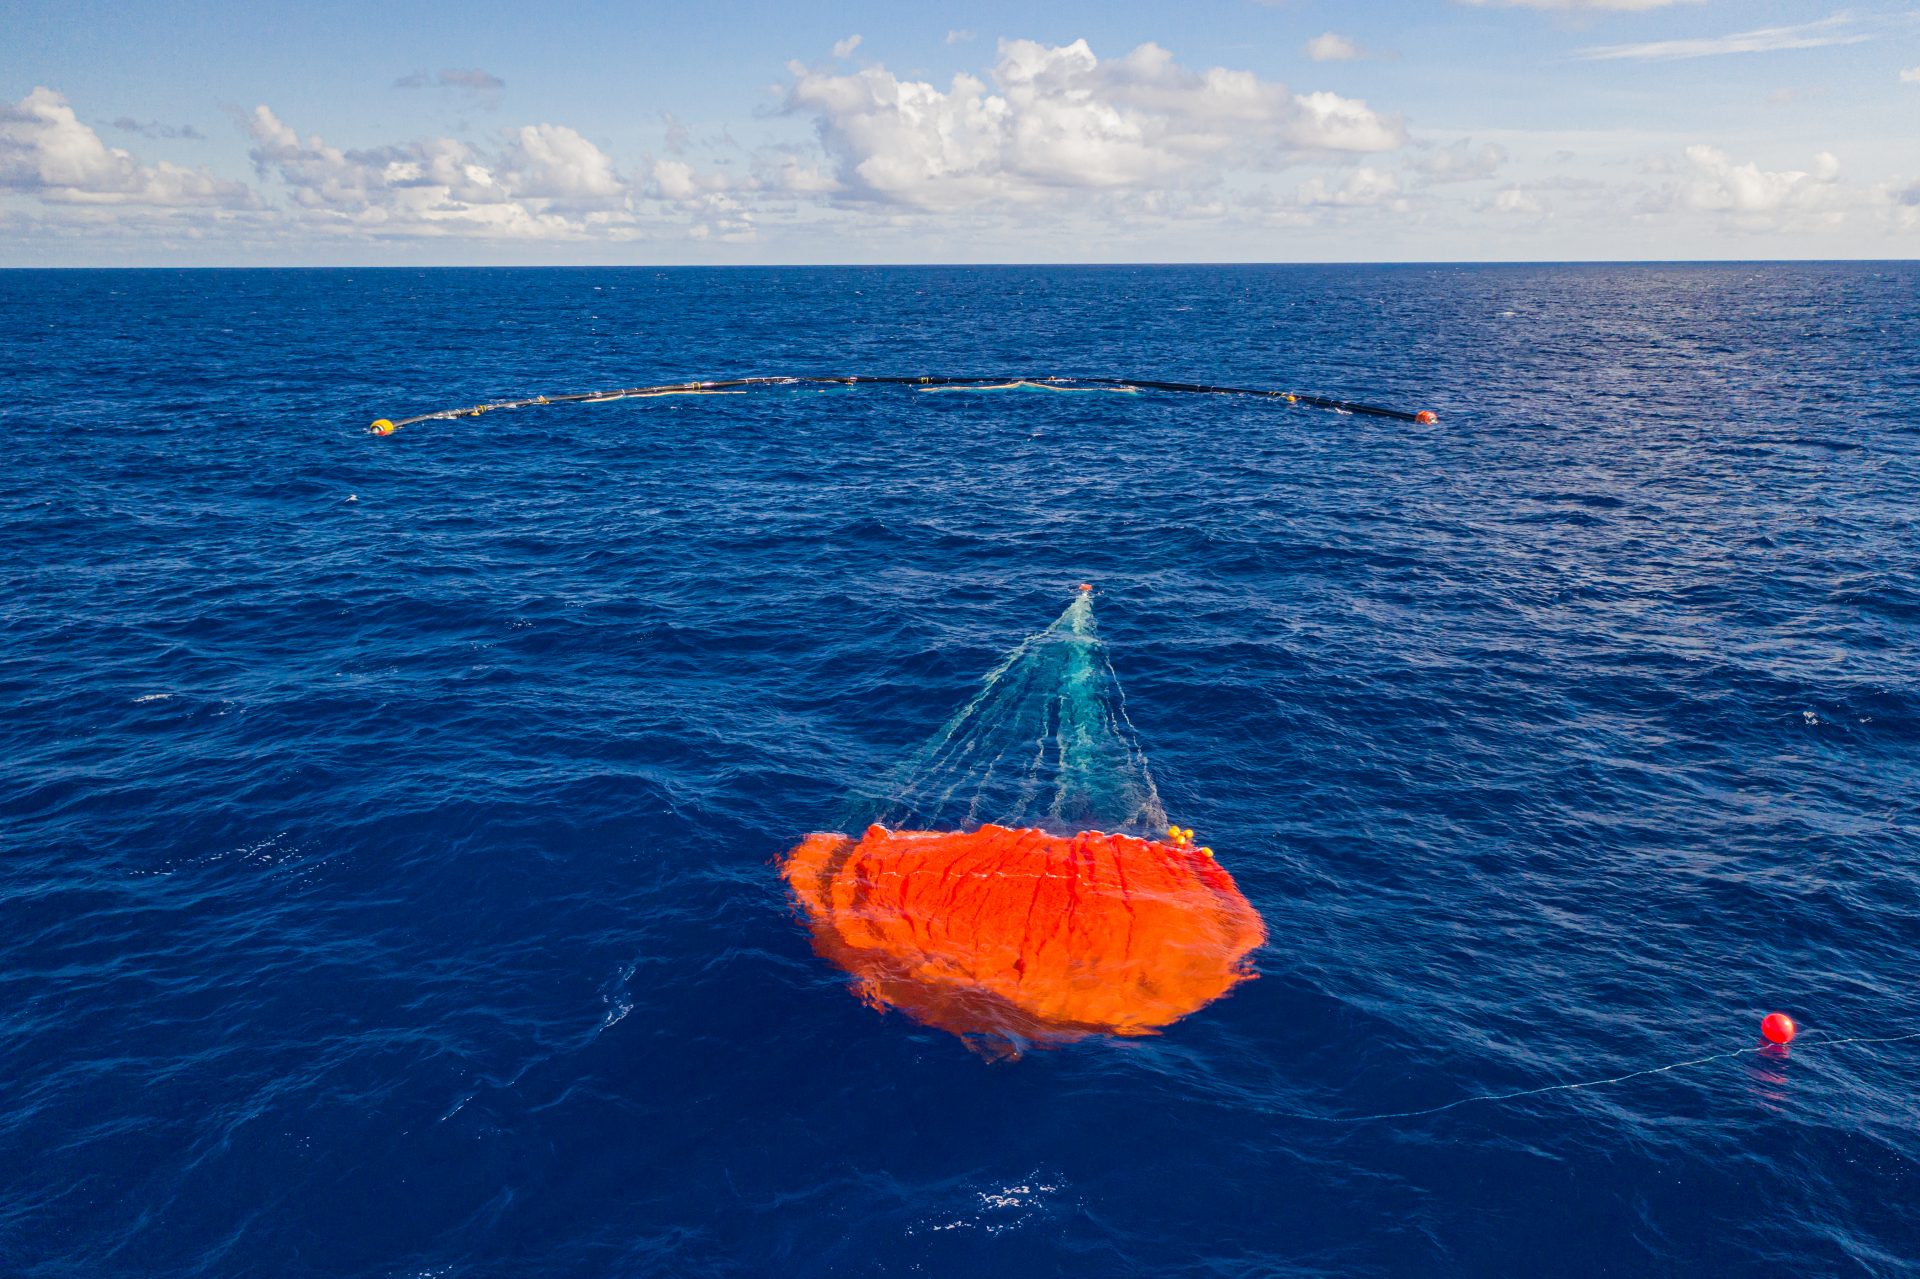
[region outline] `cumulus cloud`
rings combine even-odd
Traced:
[[[304,139],[263,104],[242,120],[253,143],[249,155],[261,177],[277,177],[309,222],[330,229],[403,234],[463,232],[487,234],[553,235],[569,230],[564,217],[543,217],[539,208],[518,201],[499,174],[464,142],[441,138],[354,152],[331,146],[316,135]]]
[[[1227,163],[1272,167],[1314,152],[1381,152],[1401,147],[1407,139],[1399,119],[1380,115],[1360,101],[1325,92],[1301,94],[1245,71],[1187,69],[1157,44],[1143,44],[1122,58],[1100,60],[1083,39],[1058,47],[1018,39],[1000,43],[990,82],[962,73],[945,90],[926,82],[902,79],[877,64],[850,75],[791,63],[787,109],[810,116],[834,168],[841,197],[927,209],[949,209],[999,201],[1029,202],[1055,199],[1071,191],[1141,190],[1168,183],[1214,180]]]
[[[517,198],[539,198],[563,203],[571,207],[595,207],[623,201],[627,186],[615,172],[612,160],[594,144],[571,127],[549,124],[527,125],[511,133],[500,157],[503,181]]]
[[[1402,213],[1408,208],[1408,202],[1402,197],[1396,178],[1390,173],[1363,166],[1350,171],[1338,186],[1331,185],[1325,177],[1315,176],[1301,185],[1296,193],[1296,204],[1307,207],[1340,208],[1384,207]]]
[[[796,147],[760,147],[753,156],[753,189],[758,192],[780,196],[817,198],[829,196],[838,190],[839,184],[835,177],[821,167],[812,153],[803,154]]]
[[[158,208],[217,207],[233,209],[251,207],[255,198],[245,185],[219,179],[203,168],[191,169],[168,163],[144,164],[124,149],[106,146],[92,128],[81,122],[61,94],[39,86],[16,104],[0,106],[0,192],[28,194],[51,204],[149,206]]]
[[[1544,217],[1548,211],[1546,204],[1533,192],[1522,186],[1515,185],[1497,191],[1491,199],[1479,207],[1496,213],[1528,217]]]
[[[1431,184],[1478,180],[1491,177],[1508,158],[1506,150],[1494,142],[1474,146],[1471,139],[1459,139],[1449,145],[1431,148],[1412,163],[1412,169],[1424,182]]]
[[[1331,31],[1327,31],[1307,41],[1302,48],[1311,61],[1319,62],[1352,60],[1364,57],[1364,50],[1354,39]]]
[[[643,121],[655,152],[618,158],[581,131],[552,121],[349,148],[298,130],[265,105],[238,115],[257,178],[243,183],[143,159],[105,143],[47,88],[0,109],[0,234],[19,240],[118,236],[149,245],[188,240],[248,246],[444,239],[458,258],[458,242],[744,240],[786,225],[815,246],[858,232],[908,254],[927,232],[1047,244],[1206,244],[1204,235],[1277,234],[1311,225],[1369,227],[1368,245],[1405,245],[1397,236],[1448,227],[1480,245],[1508,236],[1604,237],[1632,221],[1696,233],[1789,232],[1840,248],[1877,226],[1895,249],[1920,228],[1920,182],[1911,171],[1847,176],[1830,152],[1768,170],[1720,137],[1634,163],[1647,137],[1518,160],[1486,135],[1410,140],[1400,121],[1355,98],[1300,90],[1249,72],[1184,64],[1154,43],[1102,59],[1085,43],[1000,42],[980,71],[938,84],[845,60],[789,66],[782,116],[744,146],[704,125],[698,138],[671,112]],[[112,127],[144,137],[188,137],[183,128],[122,117]],[[1574,159],[1588,160],[1586,177],[1555,173]],[[428,77],[450,93],[486,90]],[[1285,237],[1256,241],[1285,254]]]
[[[835,58],[843,59],[847,58],[858,48],[862,41],[862,35],[855,33],[835,43],[832,47],[832,53]]]
[[[1774,215],[1787,212],[1816,212],[1835,211],[1840,162],[1830,151],[1816,155],[1813,170],[1764,171],[1756,163],[1736,164],[1723,150],[1707,145],[1688,146],[1684,155],[1691,169],[1682,190],[1683,203],[1693,209],[1743,215]]]
[[[188,236],[244,225],[253,242],[334,240],[619,241],[675,235],[711,240],[752,239],[762,219],[834,217],[873,227],[917,225],[923,212],[951,211],[1015,226],[1023,219],[1073,216],[1081,226],[1221,218],[1250,211],[1247,178],[1306,163],[1331,170],[1284,197],[1259,196],[1258,208],[1292,225],[1353,210],[1406,208],[1405,173],[1353,163],[1407,146],[1403,124],[1354,97],[1296,90],[1248,71],[1186,66],[1156,44],[1103,60],[1086,44],[1003,41],[985,71],[936,86],[874,66],[790,66],[786,114],[813,125],[810,144],[771,137],[709,163],[697,157],[708,148],[672,113],[660,114],[659,152],[625,167],[584,132],[549,121],[473,135],[427,136],[350,146],[298,129],[266,104],[235,113],[254,172],[252,182],[226,181],[205,170],[144,162],[104,143],[49,89],[0,111],[0,217],[39,229],[83,226],[104,234],[165,224]],[[403,88],[481,94],[498,92],[501,78],[474,68],[404,77]],[[145,202],[149,212],[83,211],[81,204],[128,206]],[[155,137],[166,127],[125,118],[120,127]]]
[[[648,195],[671,203],[695,217],[689,233],[697,239],[737,240],[751,238],[755,231],[755,220],[750,210],[734,193],[734,181],[722,174],[699,171],[683,160],[669,159],[654,162],[649,173]]]
[[[315,136],[303,138],[263,104],[242,119],[253,144],[249,153],[260,175],[279,179],[299,218],[314,229],[342,234],[399,237],[458,235],[530,239],[633,238],[647,230],[637,202],[651,198],[688,219],[688,234],[738,236],[752,233],[752,217],[720,189],[723,184],[702,178],[681,160],[659,161],[644,187],[620,175],[609,155],[577,131],[564,125],[534,124],[509,131],[496,148],[484,153],[464,141],[436,138],[364,150],[342,150]]]
[[[1862,43],[1872,38],[1865,34],[1845,30],[1853,21],[1848,15],[1841,14],[1798,25],[1761,28],[1719,37],[1684,39],[1591,47],[1581,51],[1580,56],[1589,60],[1675,60],[1745,53],[1770,52]]]

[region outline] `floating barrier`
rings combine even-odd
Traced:
[[[386,436],[417,423],[475,417],[488,413],[567,403],[603,403],[632,399],[748,393],[755,390],[848,387],[903,387],[921,391],[1026,391],[1196,394],[1261,398],[1301,406],[1426,425],[1438,423],[1433,411],[1408,411],[1290,391],[1150,380],[1096,377],[916,376],[758,376],[724,380],[675,383],[517,399],[443,410],[396,419],[378,418],[367,427],[371,434]]]

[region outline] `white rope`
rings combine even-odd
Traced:
[[[1477,1094],[1425,1109],[1351,1116],[1320,1115],[1294,1112],[1276,1112],[1288,1117],[1307,1121],[1338,1124],[1356,1124],[1386,1120],[1422,1117],[1477,1103],[1496,1103],[1557,1092],[1596,1088],[1718,1061],[1766,1052],[1777,1047],[1769,1043],[1725,1051],[1609,1077],[1500,1093]],[[1807,1038],[1822,1047],[1862,1044],[1888,1044],[1920,1039],[1920,1031],[1885,1037],[1812,1038],[1820,1032],[1807,1032]]]

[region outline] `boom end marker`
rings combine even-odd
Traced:
[[[368,428],[369,432],[376,435],[385,436],[393,434],[398,428],[390,419],[380,418],[372,422]]]
[[[1415,415],[1415,420],[1418,424],[1427,425],[1433,425],[1438,423],[1439,419],[1437,414],[1430,410],[1422,410]]]

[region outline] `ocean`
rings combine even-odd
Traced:
[[[0,272],[0,1270],[16,1276],[851,1276],[1898,1275],[1920,1273],[1920,1038],[1920,911],[1920,264]],[[950,1035],[862,1005],[809,945],[774,862],[939,728],[1012,644],[1054,618],[1084,580],[1167,812],[1212,847],[1267,923],[1255,979],[1155,1037],[1099,1038],[989,1062]],[[1273,387],[1438,413],[1431,426],[1216,396],[812,390],[542,407],[366,434],[366,423],[495,399],[702,378],[810,374],[1112,376]],[[1804,1027],[1788,1049],[1757,1050],[1759,1017],[1777,1008]]]

